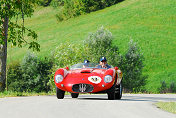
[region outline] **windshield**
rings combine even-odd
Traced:
[[[87,64],[83,63],[79,63],[77,64],[76,64],[72,66],[71,65],[71,69],[76,69],[89,68],[100,68],[99,65],[98,67],[99,63],[85,63]],[[106,68],[101,68],[102,69],[108,69]],[[112,66],[109,67],[114,68]]]

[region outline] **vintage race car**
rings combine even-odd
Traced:
[[[108,69],[104,68],[98,68],[98,64],[94,63],[88,63],[90,64],[86,67],[85,68],[84,63],[79,63],[74,65],[69,69],[68,67],[59,69],[55,72],[54,79],[56,87],[56,95],[58,99],[63,99],[66,91],[71,93],[72,98],[77,98],[79,95],[79,93],[107,93],[108,97],[109,100],[120,99],[121,99],[122,95],[122,72],[117,68],[119,67],[112,67]]]

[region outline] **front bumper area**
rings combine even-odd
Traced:
[[[70,92],[73,93],[96,93],[102,91],[104,91],[112,87],[114,82],[110,83],[108,83],[94,84],[89,82],[85,83],[79,82],[81,83],[73,83],[65,84],[61,82],[61,83],[55,85],[58,87],[58,88],[64,91]]]

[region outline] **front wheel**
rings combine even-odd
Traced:
[[[63,99],[65,95],[65,91],[62,90],[56,87],[56,95],[58,99]]]
[[[71,97],[74,98],[78,98],[79,94],[80,93],[71,93]]]
[[[107,91],[108,97],[109,100],[114,100],[115,98],[115,87],[113,86]]]
[[[122,82],[118,85],[116,85],[115,90],[115,99],[119,99],[120,100],[122,96],[122,90],[123,90],[122,86]]]

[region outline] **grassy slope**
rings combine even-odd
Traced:
[[[27,26],[35,30],[38,34],[39,38],[39,42],[41,46],[41,51],[39,54],[39,56],[49,55],[51,51],[55,49],[61,42],[80,43],[87,36],[89,32],[93,32],[97,30],[102,25],[106,28],[111,31],[114,37],[114,45],[118,45],[122,53],[126,52],[126,48],[130,39],[132,39],[137,42],[139,47],[141,47],[143,53],[145,57],[145,65],[144,73],[149,75],[146,87],[148,91],[156,92],[161,80],[166,80],[166,84],[172,81],[176,83],[176,24],[176,1],[170,0],[125,0],[125,1],[111,7],[92,13],[75,18],[59,23],[56,20],[55,15],[56,11],[51,8],[38,8],[31,19],[26,19],[26,26]],[[9,49],[9,62],[22,59],[28,49],[19,49],[14,47]]]

